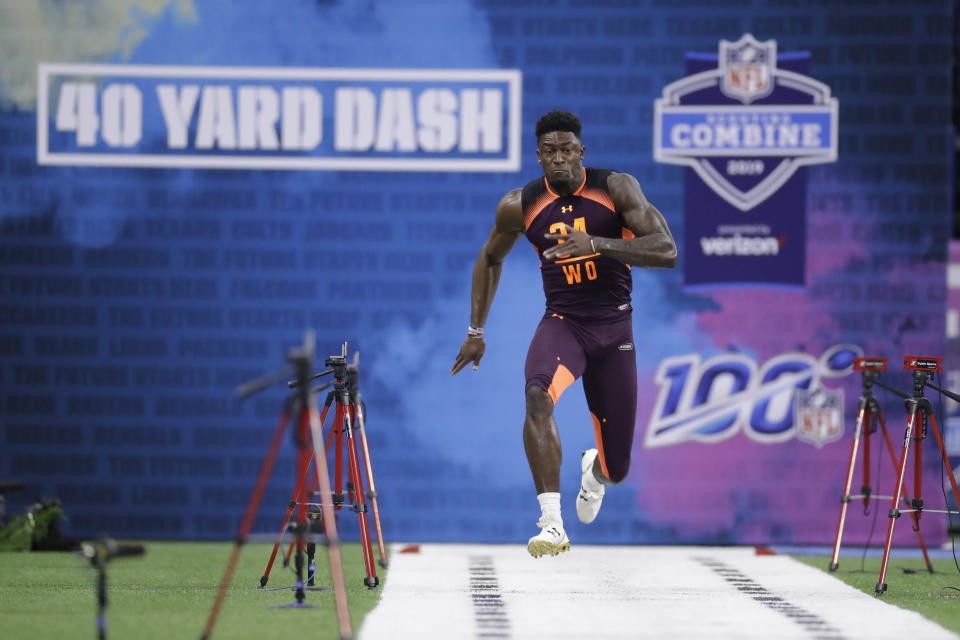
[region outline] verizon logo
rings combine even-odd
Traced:
[[[700,238],[701,249],[705,255],[725,256],[729,255],[744,256],[774,256],[778,255],[781,244],[776,237],[746,237],[738,234],[733,236],[709,237]]]

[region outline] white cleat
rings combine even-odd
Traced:
[[[536,558],[546,555],[550,555],[555,556],[562,552],[570,550],[570,542],[564,530],[562,523],[552,520],[546,520],[542,518],[537,522],[537,526],[541,528],[541,532],[538,535],[531,537],[528,543],[528,550],[531,555]]]
[[[576,501],[576,511],[579,519],[582,523],[587,524],[592,523],[596,517],[600,509],[605,491],[605,487],[601,486],[599,490],[595,492],[587,489],[584,485],[584,480],[588,474],[593,474],[592,469],[599,450],[593,448],[585,451],[582,456],[581,461],[582,476],[581,483],[581,488]]]

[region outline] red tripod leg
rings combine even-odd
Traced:
[[[281,542],[288,525],[296,504],[297,497],[300,493],[302,484],[306,481],[306,477],[300,477],[294,490],[288,505],[283,522],[278,534],[264,573],[260,581],[260,587],[262,588],[267,584],[270,573]]]
[[[853,477],[857,452],[862,429],[865,424],[869,426],[869,410],[864,399],[861,398],[855,429],[854,437],[851,447],[845,483],[841,500],[841,508],[831,560],[829,567],[830,571],[835,571],[838,566],[838,559],[845,522],[846,515],[850,500],[850,493]],[[869,456],[864,456],[864,468],[869,467]]]
[[[897,466],[897,462],[892,444],[887,430],[885,424],[882,413],[878,411],[877,416],[881,427],[887,450],[894,468]],[[922,551],[927,566],[928,572],[933,573],[933,566],[930,560],[922,534],[917,527],[915,531],[917,535],[919,545]],[[903,486],[903,493],[900,498],[908,505],[910,504],[909,494],[910,495],[909,489],[905,483]]]
[[[885,579],[895,523],[900,514],[898,506],[903,487],[903,480],[912,434],[915,426],[918,413],[914,412],[909,415],[905,434],[902,456],[899,462],[897,481],[889,514],[888,530],[884,547],[879,579],[874,592],[879,596],[883,594],[887,587]]]
[[[352,632],[344,578],[334,511],[331,498],[332,494],[326,458],[320,448],[322,437],[321,421],[318,419],[316,407],[311,405],[309,409],[310,425],[314,450],[314,456],[320,487],[322,517],[334,594],[341,639],[352,639]]]
[[[267,455],[261,466],[254,490],[239,528],[235,545],[220,583],[216,597],[202,633],[201,640],[206,640],[211,636],[214,626],[234,573],[241,549],[251,528],[268,479],[273,467],[286,425],[290,417],[289,412],[284,411],[279,420],[270,444]]]
[[[360,473],[358,453],[349,412],[346,407],[342,413],[345,419],[345,433],[347,440],[347,451],[350,477],[355,490],[354,508],[358,515],[362,546],[367,576],[364,582],[368,588],[375,588],[379,583],[374,564],[371,538],[369,528],[362,478]]]
[[[370,500],[378,545],[380,567],[386,568],[388,564],[379,510],[378,498],[365,429],[365,418],[362,407],[359,403],[354,406],[354,413],[359,431],[369,489],[367,496]]]

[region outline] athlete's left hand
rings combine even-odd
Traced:
[[[565,223],[565,231],[561,233],[549,233],[545,234],[544,238],[558,240],[558,244],[545,250],[542,255],[544,259],[551,260],[570,257],[579,257],[593,254],[595,252],[591,245],[591,238],[588,234]]]

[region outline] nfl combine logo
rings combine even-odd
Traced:
[[[750,33],[735,42],[720,41],[716,68],[690,75],[665,87],[661,98],[655,101],[654,156],[656,161],[689,166],[719,196],[741,211],[749,211],[773,195],[801,166],[835,161],[837,156],[837,102],[826,85],[807,76],[777,67],[777,41],[758,42]],[[741,104],[717,104],[710,99],[718,94]],[[774,101],[758,105],[752,103],[767,97]]]
[[[819,448],[825,444],[839,439],[843,432],[843,389],[829,390],[821,387],[813,390],[799,389],[795,390],[795,432],[796,438],[813,444]]]
[[[715,53],[687,53],[685,60],[686,76],[666,85],[654,104],[653,149],[655,161],[685,166],[684,193],[685,221],[682,250],[686,257],[683,285],[709,285],[741,282],[796,286],[805,284],[806,228],[806,166],[836,161],[838,142],[838,104],[827,85],[807,75],[810,59],[809,52],[779,52],[776,40],[758,41],[749,33],[734,41],[720,40]]]

